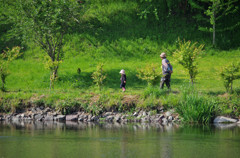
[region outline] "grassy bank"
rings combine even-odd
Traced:
[[[76,110],[83,110],[97,114],[104,110],[132,111],[142,108],[156,112],[162,107],[166,109],[171,108],[175,108],[180,105],[187,106],[193,102],[188,102],[183,96],[183,90],[190,85],[189,76],[182,66],[176,63],[171,54],[178,48],[176,41],[178,37],[205,45],[204,50],[201,55],[198,68],[199,72],[197,76],[194,88],[198,95],[208,101],[203,104],[214,101],[214,112],[218,114],[231,115],[235,117],[239,117],[240,109],[239,100],[240,86],[240,80],[234,81],[233,87],[234,91],[233,94],[225,93],[225,89],[219,73],[221,68],[229,63],[239,61],[240,51],[237,47],[231,50],[215,49],[211,48],[211,33],[200,32],[197,28],[192,18],[184,17],[169,17],[162,21],[154,22],[147,20],[142,20],[137,16],[138,10],[138,5],[134,2],[111,2],[104,4],[101,8],[97,7],[91,9],[84,14],[83,25],[79,26],[65,37],[63,50],[65,53],[63,61],[58,71],[58,78],[55,84],[55,89],[49,92],[49,72],[44,65],[44,52],[38,47],[29,42],[23,51],[23,55],[19,58],[11,63],[10,68],[10,74],[6,80],[7,93],[0,92],[0,108],[1,112],[15,112],[25,107],[34,106],[45,106],[54,107],[60,110],[64,113],[70,113]],[[153,87],[147,87],[147,83],[137,78],[137,70],[153,63],[159,65],[158,68],[161,72],[161,61],[159,54],[163,51],[167,53],[168,58],[173,66],[174,71],[171,82],[173,92],[161,91],[158,84]],[[95,86],[91,77],[98,63],[104,63],[104,70],[107,77],[101,92]],[[124,94],[119,87],[120,83],[120,78],[119,71],[125,68],[127,77],[127,90]],[[81,69],[81,74],[76,70]]]

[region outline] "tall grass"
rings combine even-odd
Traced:
[[[182,98],[182,99],[179,104],[176,108],[177,111],[181,116],[183,118],[184,122],[197,123],[201,123],[206,124],[211,123],[214,116],[216,112],[216,102],[213,100],[200,95],[200,94],[192,89],[193,90],[189,90],[183,91]]]

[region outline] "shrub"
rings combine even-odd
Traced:
[[[182,117],[185,122],[189,122],[194,123],[192,122],[207,124],[211,122],[215,114],[216,110],[216,102],[212,100],[207,99],[200,95],[196,92],[193,91],[189,93],[184,92],[182,98],[182,99],[179,104],[176,108],[177,111]]]
[[[179,38],[178,40],[179,48],[175,51],[173,55],[177,62],[183,66],[188,72],[190,76],[190,80],[192,84],[193,84],[197,74],[198,74],[197,65],[198,67],[197,59],[199,58],[199,54],[201,53],[204,46],[204,45],[197,46],[197,42],[196,42],[192,44],[191,41],[181,41]]]
[[[150,86],[155,84],[159,79],[161,75],[160,68],[159,68],[160,66],[156,64],[150,64],[152,65],[147,65],[145,68],[139,69],[138,68],[138,72],[137,77],[140,79],[147,81],[148,85]]]
[[[1,88],[2,92],[3,91],[7,90],[5,88],[6,78],[9,74],[9,69],[8,71],[9,63],[15,59],[19,56],[21,55],[20,50],[21,48],[17,46],[18,47],[14,47],[10,50],[8,47],[7,51],[3,51],[2,55],[1,53],[0,56],[0,71],[1,85],[2,83]]]
[[[229,92],[229,88],[232,93],[232,91],[233,81],[239,79],[240,79],[240,63],[236,64],[232,63],[230,65],[226,66],[221,69],[220,74],[223,80],[224,84],[225,87],[227,92]]]
[[[93,71],[92,77],[93,79],[93,83],[94,81],[96,85],[99,89],[100,91],[103,84],[103,82],[106,77],[106,75],[104,75],[104,71],[103,68],[104,64],[102,63],[101,63],[97,65],[97,69],[94,73]]]

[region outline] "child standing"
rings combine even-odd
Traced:
[[[125,70],[122,69],[120,72],[121,76],[120,81],[121,79],[120,89],[121,87],[124,93],[126,91],[125,87],[126,83],[126,77]]]

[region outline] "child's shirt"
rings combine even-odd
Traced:
[[[124,81],[126,81],[126,75],[124,73],[121,77],[121,83],[124,84],[125,84]]]

